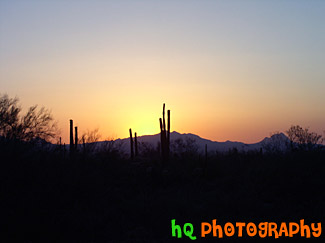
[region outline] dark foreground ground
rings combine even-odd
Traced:
[[[325,182],[325,152],[296,152],[285,155],[267,155],[258,153],[246,154],[230,153],[223,155],[210,155],[206,166],[205,159],[194,154],[185,154],[173,157],[165,169],[162,169],[158,157],[144,158],[133,160],[121,159],[118,155],[101,153],[93,157],[78,155],[72,160],[63,157],[62,152],[30,152],[31,148],[14,148],[2,145],[0,152],[1,214],[0,242],[18,241],[23,242],[171,242],[191,241],[185,236],[181,239],[171,238],[171,219],[176,219],[176,223],[182,225],[188,221],[194,225],[194,234],[198,239],[193,242],[210,241],[222,242],[263,241],[270,241],[270,239],[248,238],[245,233],[243,238],[234,237],[219,239],[209,237],[204,239],[200,238],[200,223],[217,219],[219,224],[241,222],[298,222],[304,218],[306,224],[320,222],[324,223],[325,213],[325,198],[324,194]],[[290,239],[296,242],[300,237]],[[320,241],[324,240],[324,233],[321,237]]]

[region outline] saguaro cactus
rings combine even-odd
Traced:
[[[77,150],[78,144],[78,128],[76,125],[75,130],[75,150]]]
[[[74,149],[74,143],[73,139],[74,141],[73,134],[73,120],[70,120],[70,146],[69,150],[70,148],[70,153],[72,153]]]
[[[135,143],[135,157],[139,156],[138,155],[138,145],[137,138],[137,134],[135,131],[134,145]]]
[[[170,110],[168,110],[167,113],[167,119],[168,123],[167,128],[167,154],[169,158],[170,146]]]
[[[134,157],[133,143],[132,132],[131,128],[129,129],[130,137],[130,143],[131,155],[131,159],[135,158]]]
[[[161,152],[164,163],[165,162],[169,159],[170,135],[170,110],[167,111],[167,129],[166,131],[165,113],[165,104],[163,104],[163,118],[160,118],[159,120],[160,124],[161,136]]]

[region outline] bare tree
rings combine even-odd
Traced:
[[[323,142],[323,136],[318,134],[314,132],[310,132],[308,128],[304,128],[304,129],[298,125],[294,126],[293,124],[286,132],[288,137],[291,142],[291,145],[292,149],[297,149],[310,150],[315,148]]]
[[[46,141],[49,141],[55,137],[58,131],[57,124],[54,120],[51,112],[43,107],[37,111],[37,105],[30,107],[25,115],[20,116],[21,111],[21,107],[18,103],[18,98],[9,98],[7,94],[0,96],[0,136],[6,139],[15,139],[25,141],[32,141],[38,139],[42,139]]]
[[[89,152],[94,150],[96,146],[96,142],[98,142],[101,137],[100,133],[99,135],[99,130],[97,127],[96,129],[89,131],[91,130],[87,130],[85,133],[83,133],[80,139],[79,140],[79,144],[83,144],[83,148],[85,152]]]
[[[0,96],[0,136],[4,137],[5,138],[11,138],[15,132],[13,132],[19,128],[17,126],[19,122],[19,114],[21,110],[20,106],[18,106],[18,98],[9,98],[6,94]]]
[[[101,135],[99,133],[99,129],[97,128],[93,130],[88,130],[84,133],[82,135],[80,141],[79,139],[79,143],[83,143],[81,142],[85,141],[85,143],[93,143],[98,142],[101,137]]]

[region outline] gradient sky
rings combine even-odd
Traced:
[[[99,127],[103,139],[128,137],[129,127],[141,135],[158,133],[162,104],[171,109],[172,129],[182,133],[194,133],[208,139],[220,141],[230,140],[248,142],[256,142],[276,131],[286,131],[293,123],[309,127],[320,134],[325,128],[325,1],[276,0],[236,1],[192,1],[188,0],[140,1],[81,1],[77,0],[57,1],[8,1],[0,0],[0,92],[19,97],[24,108],[36,104],[50,108],[59,123],[64,141],[68,142],[69,119],[73,119],[81,132]]]

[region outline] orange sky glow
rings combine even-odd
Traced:
[[[19,97],[24,108],[36,104],[50,108],[59,125],[64,143],[68,143],[69,119],[73,119],[75,125],[79,127],[79,134],[98,127],[103,139],[127,138],[130,127],[138,136],[158,133],[163,102],[171,112],[171,130],[183,133],[191,133],[216,141],[230,140],[251,143],[257,142],[276,131],[284,131],[297,124],[322,134],[325,129],[325,53],[324,4],[320,2],[311,7],[301,2],[294,5],[278,1],[251,1],[244,3],[240,1],[205,1],[198,5],[196,1],[157,2],[145,1],[108,2],[104,1],[57,2],[53,1],[29,1],[28,4],[21,1],[2,1],[0,5],[0,92]]]

